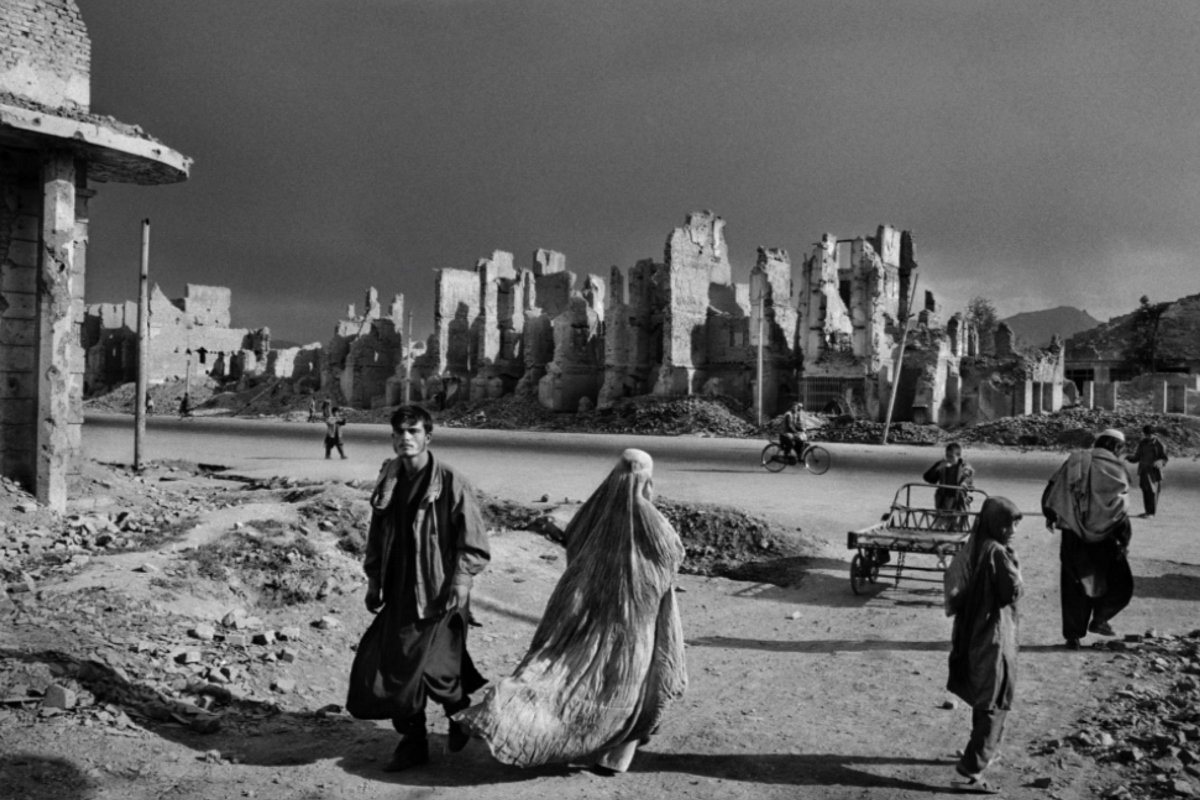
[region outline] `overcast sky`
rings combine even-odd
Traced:
[[[93,40],[92,110],[136,124],[196,161],[188,183],[150,188],[101,184],[92,205],[87,292],[89,303],[135,298],[140,218],[152,218],[152,276],[170,296],[182,296],[186,282],[231,286],[236,326],[269,326],[277,339],[326,341],[336,320],[373,285],[385,301],[403,291],[421,333],[432,329],[433,269],[472,268],[478,258],[505,249],[524,267],[539,246],[563,251],[571,270],[600,273],[662,254],[666,236],[692,210],[711,209],[723,217],[735,275],[744,281],[759,246],[785,247],[796,266],[824,231],[853,238],[886,223],[915,231],[923,288],[933,288],[952,312],[976,294],[992,298],[1002,316],[1059,305],[1074,305],[1101,319],[1133,309],[1142,293],[1160,301],[1200,292],[1200,2],[850,2],[654,0],[446,0],[78,0]]]

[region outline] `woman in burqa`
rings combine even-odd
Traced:
[[[1012,536],[1022,517],[1021,512],[1007,498],[991,497],[984,502],[966,546],[971,570],[962,605],[954,619],[947,689],[972,707],[972,733],[955,770],[968,781],[964,786],[968,791],[993,792],[981,775],[995,756],[1002,737],[1006,716],[1012,704],[1017,677],[1018,633],[1019,621],[1017,605],[1023,589],[1017,556],[1011,545]]]
[[[685,554],[682,543],[667,519],[652,505],[652,459],[644,451],[627,449],[609,476],[580,509],[566,529],[567,567],[550,599],[529,650],[515,672],[488,691],[482,702],[455,716],[474,735],[484,738],[498,761],[522,767],[558,762],[594,765],[617,773],[626,771],[638,747],[654,733],[669,703],[683,694],[686,684],[682,631],[673,591],[674,578]]]

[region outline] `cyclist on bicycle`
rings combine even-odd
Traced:
[[[796,402],[783,418],[783,431],[780,437],[780,445],[784,455],[788,456],[794,451],[797,456],[801,454],[807,441],[807,436],[803,412],[803,406],[802,402]]]

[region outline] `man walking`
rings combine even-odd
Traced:
[[[1043,512],[1048,530],[1061,529],[1060,574],[1063,632],[1068,648],[1077,649],[1088,632],[1106,636],[1115,635],[1109,621],[1130,603],[1133,592],[1133,577],[1126,558],[1132,531],[1127,511],[1128,480],[1121,454],[1126,439],[1119,430],[1109,429],[1099,433],[1092,450],[1073,453],[1051,479],[1042,497]]]
[[[1134,454],[1127,460],[1137,464],[1139,483],[1142,492],[1144,508],[1143,518],[1151,519],[1155,516],[1162,483],[1162,470],[1169,460],[1164,444],[1155,436],[1153,427],[1147,424],[1143,429],[1143,437],[1140,441]]]
[[[398,771],[429,762],[425,709],[427,698],[442,704],[447,717],[470,706],[469,695],[486,684],[475,668],[466,648],[468,604],[474,576],[484,569],[490,558],[486,529],[471,486],[459,473],[429,452],[433,426],[431,415],[419,406],[400,406],[391,417],[393,447],[397,457],[383,464],[371,501],[373,508],[363,566],[369,581],[365,602],[369,611],[379,614],[361,642],[352,672],[348,708],[357,718],[390,719],[401,740],[385,770]],[[469,736],[457,722],[449,722],[449,751],[456,752],[466,746]]]
[[[339,406],[333,406],[331,411],[323,420],[327,427],[324,443],[325,447],[325,458],[330,459],[332,449],[336,447],[342,460],[348,457],[344,454],[342,435],[342,428],[348,423]]]

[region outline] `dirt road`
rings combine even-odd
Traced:
[[[867,596],[854,596],[848,583],[844,531],[876,520],[895,486],[937,456],[928,449],[835,448],[835,469],[821,479],[797,474],[767,475],[753,464],[758,443],[716,440],[661,440],[445,431],[434,442],[490,492],[527,500],[544,494],[582,498],[600,481],[620,448],[634,443],[656,456],[659,491],[675,499],[719,501],[763,511],[830,541],[825,557],[777,565],[786,585],[681,576],[679,596],[688,648],[689,691],[626,775],[608,778],[560,767],[523,771],[497,765],[478,741],[454,757],[445,752],[442,720],[437,721],[432,765],[407,774],[381,773],[395,736],[383,725],[314,717],[310,711],[341,698],[352,645],[368,621],[356,585],[319,606],[344,621],[344,629],[317,633],[289,674],[308,690],[280,699],[285,713],[233,723],[214,735],[158,726],[134,739],[45,723],[5,730],[0,775],[71,775],[71,794],[24,792],[31,797],[361,798],[470,796],[476,800],[528,798],[809,797],[917,798],[949,792],[953,758],[969,730],[969,709],[943,709],[948,627],[936,588],[877,586]],[[1059,633],[1057,540],[1030,517],[1015,538],[1030,593],[1022,605],[1021,678],[997,780],[1010,798],[1089,798],[1113,777],[1069,750],[1052,757],[1031,754],[1032,743],[1065,734],[1082,712],[1131,679],[1111,652],[1063,650]],[[1190,513],[1198,508],[1196,464],[1172,464],[1161,513],[1152,523],[1136,520],[1132,562],[1138,586],[1132,606],[1115,621],[1119,631],[1194,629],[1200,600],[1200,557]],[[496,534],[493,563],[476,588],[481,628],[470,644],[489,676],[505,675],[520,658],[563,564],[559,547],[529,533]],[[385,451],[368,437],[351,443],[352,460],[343,466],[272,453],[261,441],[219,443],[229,457],[215,460],[239,470],[307,476],[370,476]],[[1060,455],[969,451],[983,487],[1033,511],[1041,488]],[[314,609],[263,612],[271,628],[299,622]],[[31,631],[0,630],[0,640],[24,636],[27,652],[42,652]],[[196,433],[183,446],[199,461],[208,457]],[[90,424],[84,435],[90,453],[104,454]],[[204,608],[179,595],[164,610]],[[168,565],[178,555],[164,551],[153,556]],[[112,575],[113,590],[130,577]],[[246,514],[271,515],[260,505]]]

